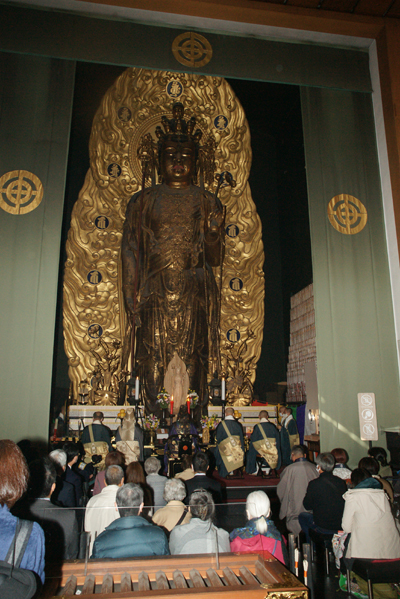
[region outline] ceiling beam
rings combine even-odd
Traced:
[[[212,0],[77,0],[83,4],[97,4],[130,9],[143,10],[156,13],[164,13],[189,16],[201,19],[213,19],[243,23],[247,23],[306,31],[314,31],[324,33],[376,39],[384,25],[384,20],[379,17],[372,17],[332,11],[325,11],[273,4],[254,0],[220,0],[216,2]]]

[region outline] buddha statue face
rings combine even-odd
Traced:
[[[195,148],[193,142],[189,139],[180,141],[165,140],[161,152],[160,163],[162,176],[164,181],[169,187],[178,188],[185,188],[190,186],[192,181],[195,165]]]

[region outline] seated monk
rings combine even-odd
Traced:
[[[182,405],[179,410],[177,421],[172,425],[167,442],[165,446],[165,459],[164,457],[165,469],[167,470],[169,457],[179,458],[179,441],[187,441],[188,445],[188,453],[194,452],[198,451],[198,432],[187,410],[186,405]]]
[[[125,455],[126,466],[133,461],[143,461],[143,432],[136,420],[133,408],[127,408],[125,417],[118,429],[115,437],[116,441],[117,450]]]

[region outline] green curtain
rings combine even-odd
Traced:
[[[40,179],[44,187],[43,201],[35,210],[23,215],[9,214],[0,208],[0,303],[1,307],[0,326],[1,403],[0,438],[10,438],[17,441],[25,437],[47,440],[49,415],[60,242],[75,66],[72,62],[14,54],[0,53],[0,177],[8,172],[21,169],[31,172]]]
[[[343,447],[348,450],[352,466],[365,454],[368,444],[360,440],[357,393],[372,392],[376,395],[378,427],[389,427],[400,420],[399,378],[391,291],[371,95],[365,93],[351,92],[303,87],[301,92],[311,232],[316,322],[317,370],[320,417],[321,449],[326,452],[336,447]],[[368,221],[363,230],[357,234],[347,235],[335,230],[328,219],[327,210],[330,200],[339,194],[349,194],[362,202],[368,212]],[[379,444],[386,443],[381,434]]]

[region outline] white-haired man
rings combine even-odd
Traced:
[[[60,449],[57,449],[50,452],[49,457],[55,465],[57,475],[56,480],[56,487],[51,497],[51,500],[55,505],[63,507],[75,507],[76,503],[75,494],[75,489],[73,485],[65,480],[65,473],[67,465],[67,455],[65,451]]]
[[[117,491],[124,483],[124,471],[119,465],[110,465],[105,472],[105,486],[100,493],[92,497],[87,504],[85,514],[85,531],[90,533],[90,555],[92,551],[95,538],[110,524],[119,516],[115,509],[115,504]]]

